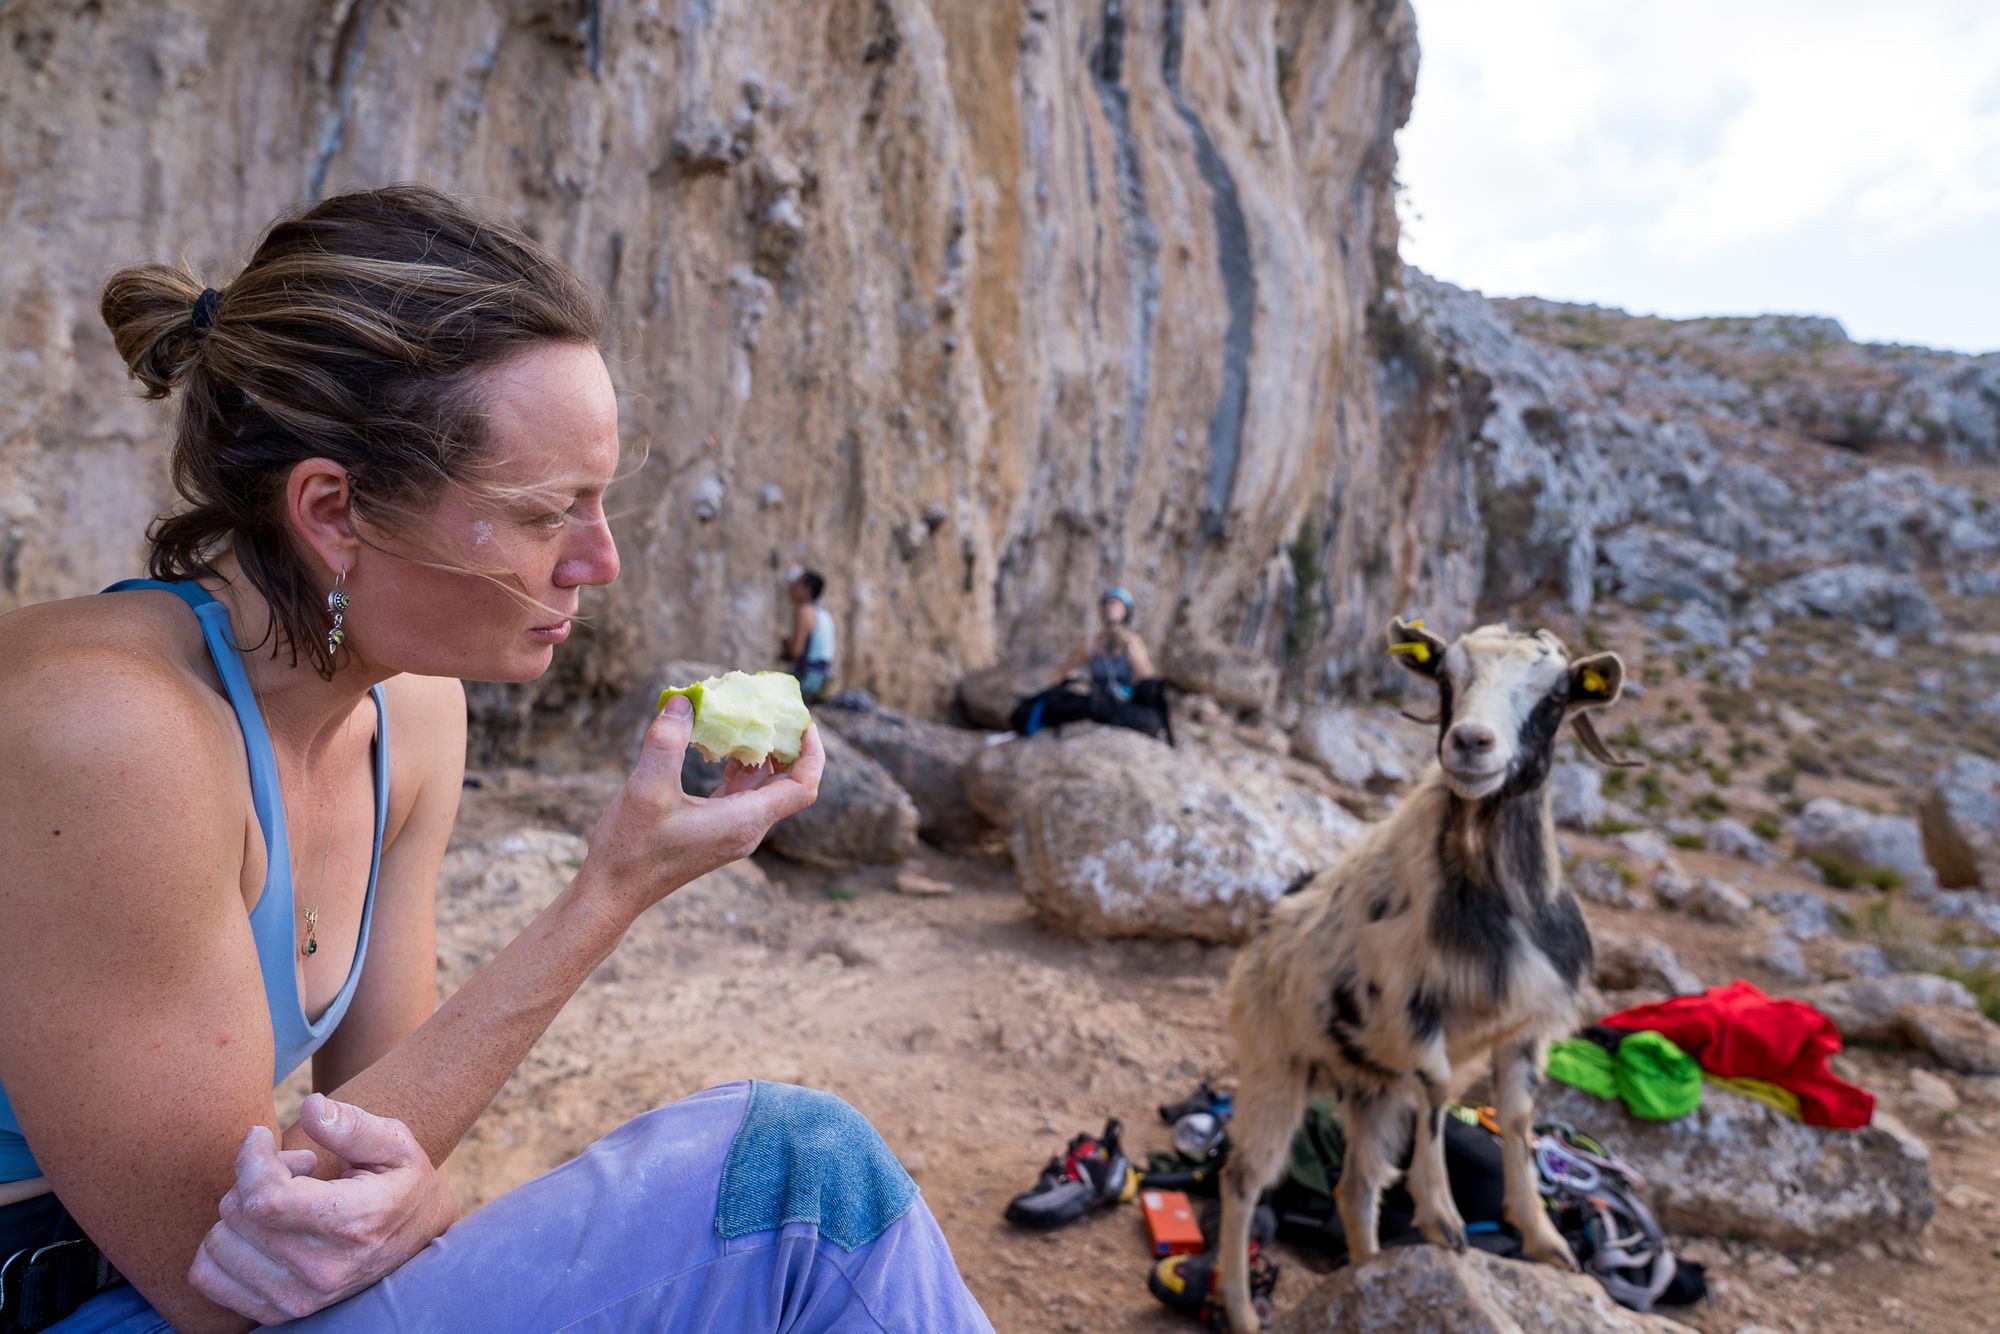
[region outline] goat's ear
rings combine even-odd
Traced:
[[[1443,657],[1449,646],[1447,642],[1424,628],[1421,620],[1406,621],[1399,616],[1392,620],[1387,632],[1388,652],[1406,668],[1422,676],[1435,677]]]
[[[1622,660],[1613,652],[1602,652],[1573,661],[1570,667],[1570,708],[1577,709],[1605,707],[1615,702],[1621,693],[1624,676]]]

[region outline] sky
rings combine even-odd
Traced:
[[[2000,350],[2000,0],[1414,0],[1422,55],[1413,115],[1399,136],[1403,257],[1437,277],[1493,295],[1535,295],[1670,316],[1775,312],[1835,316],[1854,338],[1982,352]]]

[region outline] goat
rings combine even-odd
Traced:
[[[1288,890],[1237,959],[1228,983],[1230,1028],[1238,1057],[1238,1087],[1225,1172],[1219,1262],[1231,1329],[1258,1328],[1249,1290],[1247,1238],[1256,1201],[1278,1176],[1310,1095],[1322,1091],[1338,1099],[1347,1149],[1335,1197],[1354,1263],[1376,1254],[1380,1193],[1392,1177],[1413,1105],[1415,1143],[1407,1176],[1419,1227],[1428,1242],[1464,1249],[1467,1230],[1449,1191],[1440,1126],[1456,1064],[1489,1050],[1503,1140],[1505,1213],[1531,1258],[1575,1268],[1575,1258],[1541,1205],[1529,1137],[1544,1042],[1574,1026],[1577,992],[1592,963],[1592,944],[1578,904],[1562,883],[1547,782],[1560,726],[1571,719],[1592,754],[1614,764],[1583,712],[1613,704],[1623,687],[1624,664],[1612,653],[1573,660],[1553,634],[1484,626],[1450,643],[1399,617],[1389,626],[1390,652],[1439,690],[1438,736],[1433,765],[1388,819],[1372,827],[1336,864]]]

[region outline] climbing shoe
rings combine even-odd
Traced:
[[[1211,1250],[1200,1254],[1167,1256],[1159,1261],[1148,1274],[1148,1290],[1168,1309],[1201,1321],[1210,1331],[1226,1331],[1230,1328],[1215,1270],[1215,1252]],[[1252,1298],[1261,1325],[1269,1322],[1274,1312],[1271,1296],[1279,1275],[1279,1267],[1263,1255],[1261,1245],[1253,1240],[1250,1247],[1250,1283]]]
[[[1012,1199],[1004,1214],[1009,1222],[1028,1228],[1049,1229],[1065,1225],[1096,1209],[1129,1201],[1139,1190],[1140,1175],[1134,1171],[1120,1144],[1121,1123],[1114,1119],[1108,1121],[1101,1136],[1080,1135],[1071,1141],[1064,1154],[1049,1161],[1032,1189]]]

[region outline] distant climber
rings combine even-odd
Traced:
[[[1099,605],[1100,624],[1097,632],[1082,642],[1061,667],[1053,687],[1019,701],[1010,719],[1012,733],[1028,737],[1043,729],[1086,720],[1140,731],[1173,742],[1163,682],[1158,679],[1146,645],[1129,624],[1135,605],[1132,595],[1121,587],[1111,587],[1102,594]]]
[[[833,677],[837,653],[837,631],[833,614],[819,603],[826,582],[817,571],[807,570],[796,575],[788,587],[794,607],[793,629],[783,646],[782,653],[789,671],[799,679],[802,694],[808,703],[816,702],[824,696]]]

